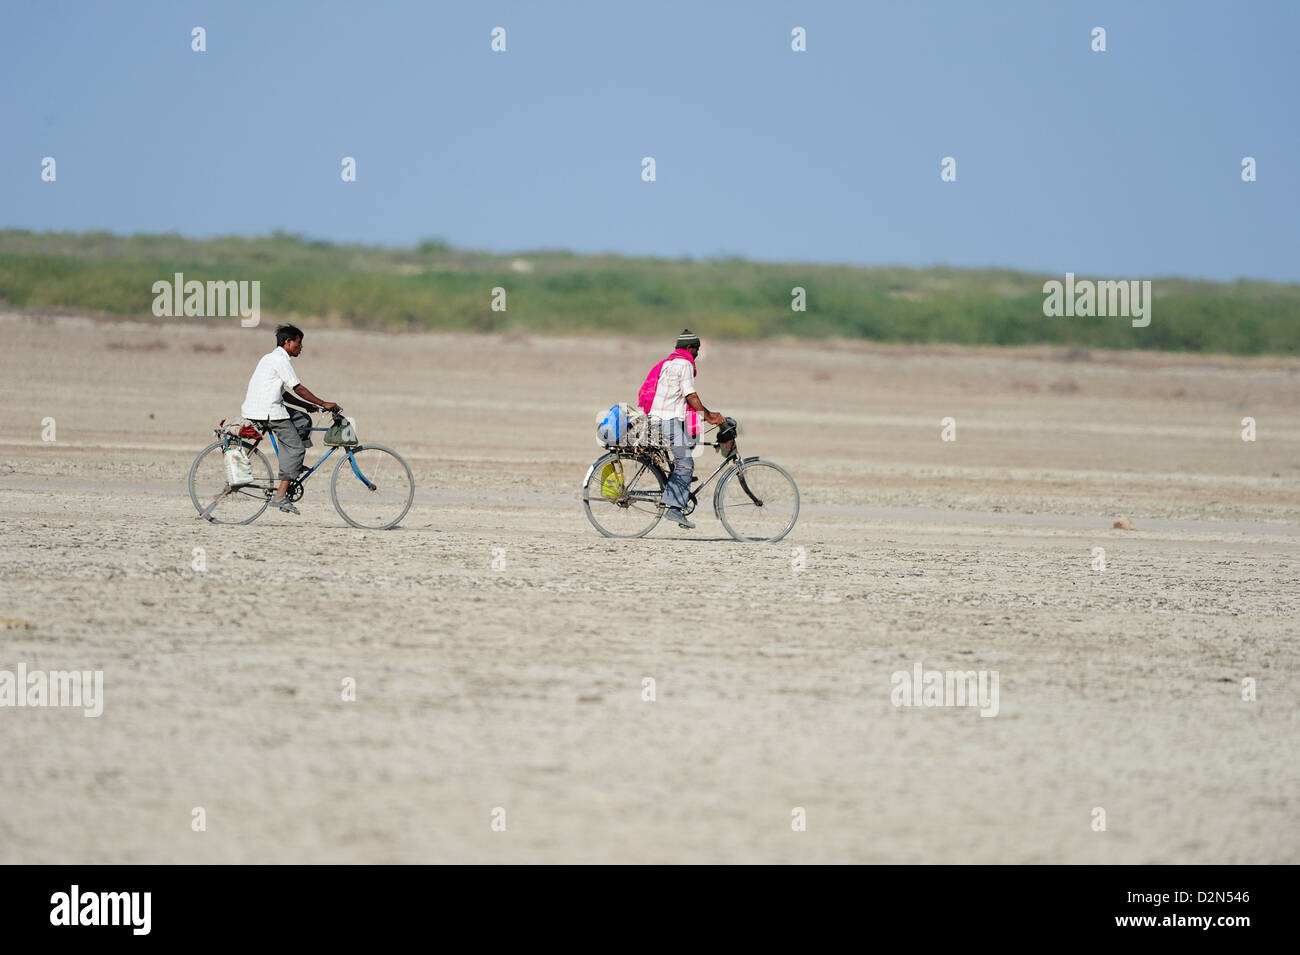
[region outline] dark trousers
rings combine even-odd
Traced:
[[[254,422],[263,432],[270,431],[275,437],[278,447],[279,480],[296,479],[305,456],[306,447],[291,419],[286,418],[272,421],[258,421]]]

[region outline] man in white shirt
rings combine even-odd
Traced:
[[[726,419],[723,415],[706,409],[695,391],[694,376],[694,363],[700,348],[700,339],[687,328],[677,338],[675,351],[658,366],[657,380],[653,368],[642,388],[643,393],[653,386],[653,397],[647,411],[652,429],[657,430],[673,451],[674,469],[663,492],[662,501],[667,507],[666,516],[685,529],[696,527],[683,513],[682,508],[687,504],[693,472],[692,436],[688,434],[686,422],[688,407],[712,424],[723,425]]]
[[[299,514],[298,509],[285,497],[291,481],[297,479],[301,472],[305,451],[302,439],[290,418],[285,402],[301,407],[310,412],[320,410],[341,411],[339,404],[321,400],[301,383],[289,360],[300,355],[303,347],[303,332],[294,325],[280,325],[276,331],[277,347],[261,358],[250,379],[240,414],[262,430],[273,432],[277,443],[280,484],[269,505],[288,513]]]

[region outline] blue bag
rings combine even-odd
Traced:
[[[628,412],[626,403],[619,403],[610,407],[607,411],[600,413],[598,420],[597,434],[598,442],[605,446],[619,445],[624,441],[627,432]]]

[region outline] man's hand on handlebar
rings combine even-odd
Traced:
[[[319,407],[321,411],[329,411],[334,413],[338,413],[342,410],[341,406],[334,402],[320,402]]]
[[[720,426],[725,423],[725,417],[718,413],[707,410],[695,392],[693,392],[685,396],[686,405],[698,414],[703,416],[706,422],[711,424]]]

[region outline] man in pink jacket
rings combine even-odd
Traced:
[[[692,447],[695,441],[696,413],[711,424],[722,425],[726,419],[722,414],[707,410],[696,393],[694,384],[695,362],[700,346],[700,338],[688,329],[683,329],[676,342],[676,348],[672,354],[653,368],[643,384],[638,397],[638,404],[649,417],[652,431],[661,433],[671,448],[674,460],[674,469],[663,493],[662,501],[668,508],[665,516],[687,529],[696,527],[681,511],[687,503],[693,471]],[[688,416],[693,427],[688,428]]]

